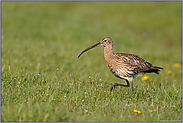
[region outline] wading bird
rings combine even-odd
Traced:
[[[113,85],[112,85],[110,90],[112,91],[117,86],[129,87],[130,86],[129,81],[131,82],[131,88],[133,92],[133,79],[134,79],[139,76],[141,76],[146,73],[153,73],[159,74],[159,69],[163,69],[164,68],[154,66],[150,63],[144,60],[136,55],[124,53],[113,53],[113,42],[111,38],[109,37],[105,37],[100,40],[100,42],[90,47],[89,47],[83,51],[82,51],[78,57],[79,58],[84,52],[88,51],[88,50],[101,45],[104,46],[104,56],[110,70],[116,77],[126,80],[127,84],[127,85],[116,83]]]

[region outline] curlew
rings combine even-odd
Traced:
[[[159,69],[163,69],[164,68],[154,66],[150,63],[144,60],[138,56],[136,55],[124,53],[113,53],[113,42],[111,38],[109,37],[105,37],[100,40],[100,42],[90,47],[89,47],[83,51],[82,51],[78,57],[79,58],[84,52],[88,51],[88,50],[101,45],[104,46],[104,56],[110,70],[116,77],[126,80],[127,84],[126,85],[122,84],[116,83],[112,85],[110,90],[112,91],[117,86],[129,87],[130,86],[129,81],[131,82],[131,88],[133,92],[133,79],[134,79],[139,76],[141,76],[146,73],[154,73],[159,74]]]

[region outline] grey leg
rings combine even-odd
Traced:
[[[127,84],[127,85],[120,84],[116,83],[113,85],[112,85],[110,90],[113,91],[111,90],[115,89],[116,85],[117,86],[129,87],[129,83],[128,80],[126,80]]]
[[[133,80],[131,83],[131,88],[133,92]]]

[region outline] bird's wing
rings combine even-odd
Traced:
[[[124,67],[128,68],[129,73],[131,71],[132,74],[134,74],[150,70],[153,66],[148,62],[147,62],[141,58],[135,55],[132,54],[120,53],[115,54],[117,55],[118,61],[119,61],[121,65],[126,66]]]

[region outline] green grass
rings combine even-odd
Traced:
[[[104,121],[108,122],[143,121],[149,122],[154,121],[156,122],[161,121],[178,122],[182,121],[182,48],[181,44],[182,20],[182,2],[1,2],[2,11],[1,38],[1,122],[24,121],[40,122],[45,121],[55,122],[62,121],[86,121]],[[114,44],[114,52],[122,52],[136,54],[154,65],[159,66],[164,68],[159,75],[153,74],[147,74],[150,78],[143,82],[140,77],[134,80],[134,90],[132,93],[131,88],[118,87],[112,92],[110,92],[111,85],[116,82],[121,83],[125,83],[125,81],[117,78],[111,73],[103,56],[103,47],[97,47],[85,53],[78,59],[77,57],[82,50],[100,41],[104,37],[112,37]],[[142,114],[135,114],[133,110],[139,110]],[[174,62],[181,65],[177,68],[173,66]],[[168,75],[169,70],[172,74]]]

